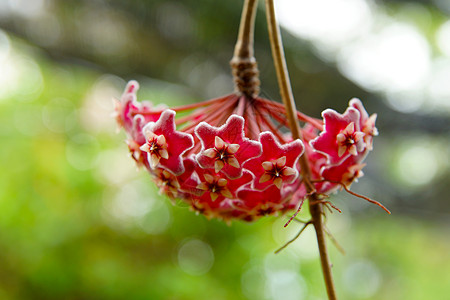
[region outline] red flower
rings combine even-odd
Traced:
[[[276,139],[274,135],[270,132],[264,132],[260,134],[260,142],[262,146],[262,154],[258,157],[250,160],[244,164],[244,167],[252,171],[255,176],[253,187],[258,190],[263,189],[270,185],[274,184],[279,190],[284,183],[291,183],[298,177],[298,172],[295,167],[299,157],[300,157],[303,152],[303,143],[299,140],[294,141],[281,145]]]
[[[321,174],[324,179],[330,182],[336,182],[341,183],[348,187],[355,181],[359,178],[363,176],[362,168],[366,165],[358,163],[358,158],[354,156],[350,156],[340,164],[332,166],[327,166],[322,169]]]
[[[276,214],[284,209],[284,202],[289,199],[282,196],[281,190],[274,185],[272,185],[266,189],[262,191],[253,189],[249,187],[243,189],[238,192],[239,198],[243,200],[238,204],[239,208],[246,211],[249,219],[247,220],[252,220],[258,218],[262,216]]]
[[[153,107],[150,102],[137,102],[136,95],[138,84],[131,80],[120,100],[115,103],[115,116],[119,125],[125,129],[128,137],[127,142],[133,158],[140,166],[144,166],[152,175],[161,192],[171,198],[179,198],[188,203],[193,210],[210,218],[220,218],[226,220],[238,219],[252,221],[262,216],[283,213],[298,206],[308,194],[300,174],[299,157],[305,155],[311,169],[311,178],[318,194],[328,194],[335,191],[341,184],[347,187],[362,175],[363,160],[372,148],[372,139],[377,133],[375,126],[376,115],[369,116],[359,100],[351,99],[349,109],[342,115],[330,109],[323,111],[324,121],[297,112],[297,118],[306,124],[301,130],[304,141],[293,140],[283,127],[287,127],[284,105],[269,100],[233,94],[203,102],[169,109],[162,107]],[[176,112],[189,112],[182,116],[177,118]]]
[[[181,175],[184,171],[184,166],[182,162],[182,155],[194,146],[194,141],[192,136],[183,132],[176,131],[175,120],[175,112],[168,109],[163,112],[157,122],[150,122],[142,129],[147,142],[139,148],[143,151],[148,152],[148,159],[150,162],[150,166],[154,169],[158,164],[172,172],[176,175]]]
[[[364,134],[364,142],[366,143],[366,147],[370,150],[372,150],[372,143],[373,137],[378,135],[378,131],[375,126],[375,122],[378,114],[372,114],[369,118],[369,116],[360,100],[356,98],[352,98],[349,103],[350,106],[356,109],[360,112],[360,126],[361,130]]]
[[[315,139],[311,143],[313,149],[328,156],[328,164],[339,164],[349,156],[351,155],[355,156],[364,150],[365,144],[363,139],[364,133],[360,131],[360,111],[350,107],[342,115],[330,109],[325,110],[322,114],[324,121],[324,131]]]

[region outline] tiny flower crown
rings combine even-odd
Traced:
[[[294,140],[286,129],[288,125],[283,105],[263,98],[233,94],[199,103],[171,108],[155,107],[148,101],[138,102],[136,96],[139,86],[136,81],[130,81],[121,98],[115,102],[115,117],[119,126],[125,129],[131,157],[151,174],[162,193],[173,199],[178,198],[189,204],[192,209],[209,217],[227,220],[237,219],[252,221],[262,216],[282,213],[295,208],[307,197],[307,191],[301,177],[300,156],[304,154],[309,162],[313,184],[317,193],[327,195],[342,187],[347,188],[362,175],[363,161],[372,147],[372,138],[378,134],[375,125],[376,115],[369,116],[359,99],[352,99],[343,115],[329,108],[322,113],[323,120],[310,117],[297,111],[297,118],[305,125],[301,128],[303,140]],[[177,117],[177,112],[184,115]]]

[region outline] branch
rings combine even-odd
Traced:
[[[290,82],[283,49],[279,27],[276,18],[273,0],[266,0],[266,13],[273,58],[277,75],[282,100],[286,108],[286,112],[292,134],[293,139],[299,139],[303,140],[297,118],[297,112]],[[329,261],[324,234],[324,229],[322,217],[323,212],[322,208],[323,204],[319,203],[315,205],[310,205],[310,211],[316,234],[320,255],[322,269],[329,300],[337,300],[331,270],[331,265]],[[301,172],[307,193],[312,193],[309,202],[319,200],[315,190],[314,186],[311,182],[311,170],[306,155],[301,155],[300,160]]]

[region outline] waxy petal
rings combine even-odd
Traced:
[[[233,198],[233,196],[231,192],[227,189],[223,189],[225,190],[221,190],[221,192],[219,193],[223,194],[221,195],[227,198]]]
[[[276,178],[273,182],[278,189],[281,189],[281,186],[283,182],[282,178],[278,178],[280,177]]]
[[[215,160],[214,166],[215,172],[218,173],[220,172],[225,165],[223,161],[217,160],[216,162]]]
[[[164,145],[166,144],[166,140],[164,136],[165,135],[159,135],[157,138],[157,143],[160,145]]]
[[[344,142],[346,139],[346,137],[344,133],[339,133],[336,138],[337,141],[340,142]]]
[[[269,161],[266,161],[262,163],[262,165],[263,169],[267,171],[272,169],[273,167],[273,163]]]
[[[141,150],[145,152],[149,152],[150,150],[150,148],[148,144],[147,143],[143,145],[140,147],[140,151]]]
[[[265,174],[262,175],[259,180],[259,183],[263,183],[268,181],[272,179],[272,175],[271,177],[270,175],[265,173]]]
[[[228,147],[228,151],[232,154],[234,154],[239,150],[240,146],[239,144],[230,144]]]
[[[289,167],[285,167],[282,172],[283,174],[283,176],[292,176],[296,174],[296,173],[295,169]]]
[[[281,167],[285,166],[286,162],[286,156],[284,156],[276,160],[276,165],[279,167]]]
[[[204,182],[202,182],[196,186],[196,188],[202,190],[206,190],[204,191],[208,190],[208,185]]]
[[[217,153],[215,149],[211,148],[209,149],[208,149],[204,151],[204,155],[210,158],[214,158],[216,157],[216,153]]]
[[[221,178],[217,181],[218,185],[219,186],[223,187],[227,185],[227,180],[223,178]]]
[[[355,141],[358,141],[365,136],[365,133],[361,132],[356,132],[355,131],[354,136]]]
[[[165,159],[168,159],[169,157],[168,151],[166,149],[162,149],[159,154],[160,154],[161,157]]]
[[[338,149],[338,156],[341,157],[342,157],[347,150],[347,147],[345,146],[339,146]],[[350,151],[349,152],[350,154]]]
[[[227,162],[230,166],[237,168],[240,168],[240,165],[238,161],[235,157],[232,157],[228,159]]]
[[[352,122],[351,123],[347,125],[347,126],[343,131],[344,134],[353,134],[355,131],[355,124],[356,123]]]
[[[206,181],[206,182],[211,183],[215,182],[214,181],[215,176],[214,178],[214,176],[209,174],[205,174],[204,177]]]
[[[347,149],[350,154],[356,156],[358,154],[356,145],[353,145],[348,148]]]
[[[215,192],[211,192],[210,195],[212,201],[215,201],[219,196],[219,194]]]
[[[217,149],[221,149],[224,148],[225,144],[225,143],[219,136],[215,136],[215,146]]]
[[[154,168],[158,165],[160,161],[160,157],[155,154],[151,153],[150,155],[149,153],[150,159],[150,164],[152,168]]]

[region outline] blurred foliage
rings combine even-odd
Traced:
[[[285,218],[267,218],[253,224],[235,223],[231,225],[197,216],[180,203],[173,205],[161,196],[145,172],[136,172],[123,141],[125,134],[115,132],[116,126],[110,116],[112,111],[111,98],[120,96],[126,80],[133,78],[141,83],[140,97],[171,106],[228,93],[233,89],[228,67],[238,26],[241,1],[5,1],[0,1],[0,135],[2,142],[0,149],[0,299],[326,299],[313,231],[308,229],[298,240],[278,255],[272,253],[297,233],[301,225],[294,223],[283,229]],[[342,193],[331,199],[344,213],[329,214],[327,225],[347,253],[342,256],[330,242],[331,255],[340,299],[446,299],[450,293],[449,193],[449,124],[447,114],[401,113],[390,108],[379,94],[364,90],[340,74],[335,65],[315,54],[310,43],[285,33],[286,50],[298,104],[306,112],[316,116],[328,106],[343,110],[349,98],[356,96],[367,99],[368,112],[379,112],[378,124],[381,134],[375,141],[375,150],[369,158],[365,177],[351,188],[382,201],[394,212],[388,217],[378,208]],[[278,99],[276,81],[272,68],[264,18],[257,18],[256,53],[259,62],[264,96]],[[397,18],[409,1],[378,1],[378,5]],[[447,12],[440,1],[417,1],[428,7],[439,24]],[[307,219],[306,208],[300,218]]]

